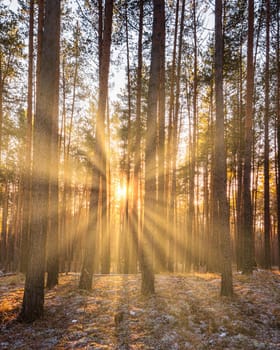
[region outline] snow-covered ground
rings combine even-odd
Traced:
[[[78,274],[73,274],[60,276],[60,284],[52,290],[46,291],[45,314],[44,319],[26,325],[14,321],[20,308],[23,291],[23,276],[0,277],[0,349],[106,349],[147,349],[170,350],[191,349],[195,350],[210,349],[220,350],[233,349],[254,349],[273,350],[280,349],[280,273],[258,270],[251,277],[234,273],[234,285],[235,295],[233,299],[219,297],[220,278],[217,274],[156,275],[156,294],[150,297],[143,297],[140,292],[141,275],[129,275],[95,276],[92,293],[78,290]]]

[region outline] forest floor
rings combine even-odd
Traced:
[[[219,296],[220,284],[220,276],[215,274],[188,274],[156,275],[156,294],[150,297],[143,297],[140,292],[141,275],[103,275],[94,276],[93,288],[92,292],[86,292],[78,289],[79,274],[60,275],[60,284],[53,289],[46,291],[44,318],[31,324],[23,324],[16,321],[23,295],[24,279],[22,275],[0,277],[0,350],[24,349],[28,350],[57,349],[93,349],[97,350],[110,349],[176,350],[185,349],[201,350],[206,349],[244,349],[249,350],[254,349],[273,350],[280,349],[280,273],[258,270],[251,277],[234,273],[234,284],[235,296],[231,299]]]

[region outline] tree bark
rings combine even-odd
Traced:
[[[157,240],[157,248],[155,252],[156,260],[156,270],[162,270],[165,266],[165,246],[164,246],[166,239],[166,224],[165,220],[161,218],[160,213],[166,213],[167,209],[167,204],[165,200],[166,197],[165,192],[165,17],[165,13],[164,9],[161,13],[161,21],[163,22],[164,28],[162,28],[163,33],[161,35],[159,44],[160,46],[160,55],[161,59],[160,64],[159,81],[158,112],[158,196],[157,211],[158,215]]]
[[[170,91],[168,125],[167,148],[167,154],[166,158],[167,162],[166,167],[166,198],[165,200],[167,204],[166,213],[167,222],[166,226],[167,226],[168,249],[167,268],[169,272],[173,272],[174,266],[174,239],[172,229],[173,231],[173,218],[174,218],[172,206],[172,198],[173,168],[172,170],[174,159],[173,160],[174,150],[173,151],[174,126],[175,84],[176,61],[177,51],[178,23],[179,17],[179,5],[180,1],[178,0],[176,2],[175,24],[174,31],[173,47],[172,58],[171,73],[170,82]]]
[[[107,183],[106,177],[105,132],[105,127],[106,105],[108,94],[108,82],[109,74],[110,54],[113,10],[113,0],[107,0],[105,6],[105,12],[104,29],[102,36],[99,40],[100,47],[99,48],[99,80],[99,89],[98,110],[96,120],[95,160],[92,166],[92,182],[90,196],[89,221],[86,238],[87,242],[84,260],[79,284],[80,288],[90,290],[92,285],[93,263],[93,255],[96,248],[95,244],[97,240],[98,224],[98,204],[100,195],[101,211],[101,226],[102,230],[101,249],[101,269],[102,273],[109,273],[110,267],[110,253],[106,229],[107,219],[106,215],[107,209],[107,193],[106,189]],[[99,14],[102,15],[102,7],[99,7]],[[99,29],[101,30],[101,25]]]
[[[217,214],[214,218],[214,225],[220,238],[221,246],[221,253],[222,257],[221,262],[222,277],[221,290],[221,295],[230,296],[233,294],[232,279],[231,254],[230,243],[229,220],[229,205],[227,199],[227,184],[226,157],[224,132],[224,108],[223,85],[223,38],[222,15],[222,0],[216,0],[215,3],[215,94],[216,116],[215,144],[214,183],[214,195],[216,200],[217,210]]]
[[[242,268],[242,273],[251,274],[253,270],[253,246],[254,242],[253,237],[253,224],[252,205],[251,200],[252,196],[251,191],[251,170],[252,154],[253,132],[253,101],[254,83],[253,60],[253,51],[254,29],[254,0],[248,0],[248,32],[247,55],[247,82],[246,105],[245,128],[244,153],[243,189],[242,191],[243,197],[242,209],[243,217],[242,221],[243,231],[243,238],[244,236],[242,251],[243,249]]]
[[[111,39],[112,27],[113,5],[113,0],[107,0],[105,3],[105,10],[104,29],[102,39],[101,60],[99,63],[100,74],[99,89],[99,95],[98,110],[96,126],[96,153],[98,158],[100,158],[101,193],[102,220],[101,243],[102,241],[101,250],[101,269],[102,273],[110,273],[110,247],[108,238],[107,217],[107,189],[106,166],[107,160],[105,151],[106,147],[105,119],[106,117],[106,106],[108,98],[108,83],[110,60]]]
[[[26,272],[27,268],[28,252],[30,222],[31,185],[31,163],[32,141],[32,131],[33,109],[33,61],[34,39],[34,0],[30,0],[29,9],[29,36],[28,59],[28,85],[27,108],[27,130],[26,134],[25,155],[24,169],[23,182],[23,205],[21,243],[20,270],[22,272]]]
[[[277,115],[277,176],[277,220],[277,226],[278,248],[278,268],[280,271],[280,17],[280,13],[279,15],[280,9],[280,3],[278,0],[277,5],[277,35],[276,33],[277,39],[276,47],[277,69],[277,84],[276,93]]]
[[[141,164],[141,110],[142,102],[141,104],[142,94],[142,75],[143,59],[142,55],[143,41],[143,30],[144,8],[144,0],[139,0],[139,24],[138,47],[138,55],[137,53],[138,61],[137,69],[136,108],[136,130],[137,130],[135,142],[134,169],[133,201],[132,208],[132,239],[134,243],[135,249],[138,258],[141,265],[141,258],[139,255],[140,224],[140,217],[141,217],[139,205],[140,194]]]
[[[271,268],[271,247],[270,232],[271,228],[270,217],[270,191],[269,156],[269,115],[270,111],[269,90],[270,89],[269,78],[270,72],[269,74],[270,64],[269,66],[270,59],[269,54],[270,56],[270,0],[266,0],[266,52],[265,75],[265,101],[264,132],[264,194],[264,249],[265,255],[264,262],[264,266],[267,270]]]
[[[54,38],[54,48],[55,56],[53,59],[53,63],[55,68],[54,72],[55,76],[54,77],[55,81],[53,85],[54,90],[53,109],[51,123],[50,156],[50,166],[49,189],[49,219],[48,240],[47,270],[48,274],[47,279],[47,287],[51,288],[58,284],[59,264],[59,243],[58,239],[59,219],[59,210],[58,206],[59,198],[59,188],[58,184],[59,166],[59,154],[58,131],[59,97],[59,68],[60,46],[60,12],[58,8],[56,16],[56,30]]]
[[[48,221],[49,170],[50,149],[51,129],[54,110],[53,106],[55,105],[58,98],[56,94],[58,62],[57,59],[57,45],[59,26],[60,1],[56,0],[47,0],[45,4],[45,9],[44,28],[42,40],[42,58],[38,76],[39,84],[38,83],[36,111],[34,123],[33,172],[32,177],[32,198],[31,217],[29,258],[25,284],[22,308],[19,318],[24,321],[31,322],[43,316],[44,296],[45,258],[46,241]]]
[[[145,158],[145,187],[144,210],[144,226],[142,246],[142,272],[142,281],[141,290],[144,295],[154,293],[154,277],[153,254],[155,248],[154,244],[154,240],[157,228],[157,223],[155,222],[157,218],[156,207],[157,209],[157,190],[156,186],[157,178],[157,171],[156,167],[157,161],[156,151],[157,137],[158,98],[159,98],[160,77],[162,54],[161,50],[162,36],[164,36],[164,30],[165,26],[164,19],[164,0],[153,0],[153,22],[152,45],[151,58],[150,75],[148,93],[147,122]]]

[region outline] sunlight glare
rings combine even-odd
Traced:
[[[122,184],[118,184],[116,190],[116,197],[118,200],[122,200],[126,198],[127,192],[127,187],[123,182]]]

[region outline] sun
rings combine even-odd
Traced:
[[[126,184],[122,183],[123,184],[118,184],[116,188],[116,198],[119,200],[124,200],[126,198],[127,194],[127,188]]]

